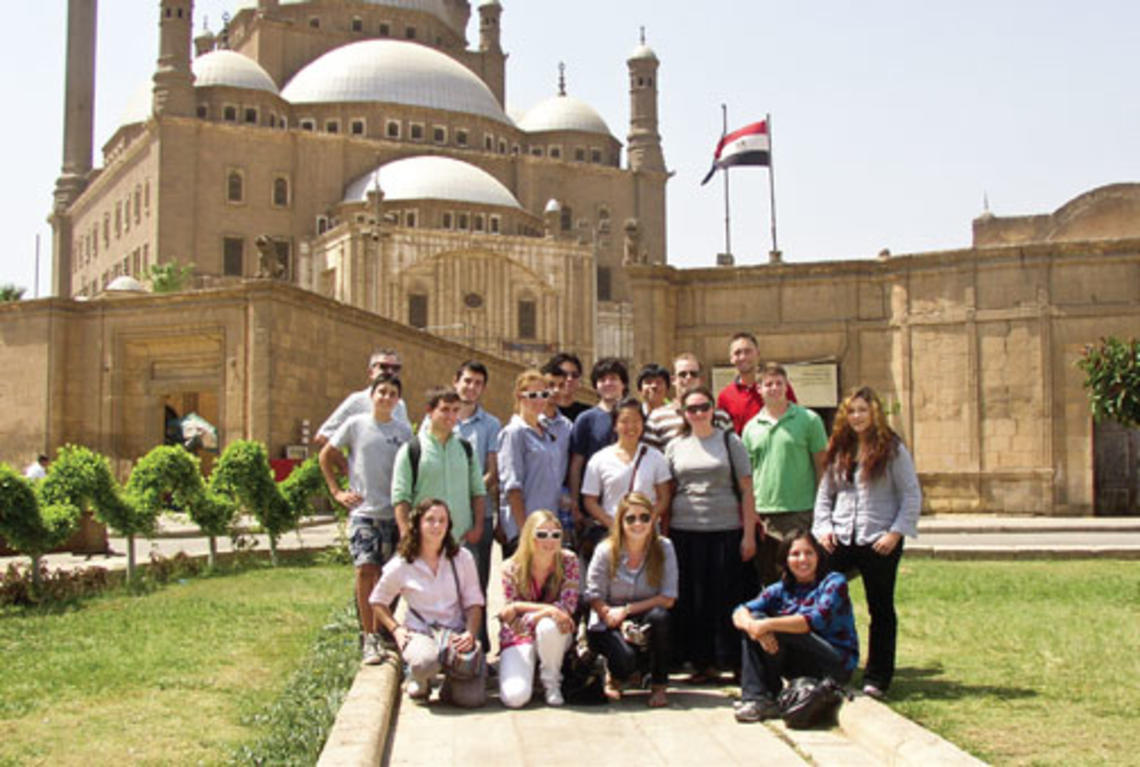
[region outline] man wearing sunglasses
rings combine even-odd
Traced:
[[[655,441],[649,443],[663,451],[669,442],[681,434],[684,424],[684,420],[680,404],[685,394],[689,391],[703,385],[703,380],[700,361],[694,354],[687,352],[679,355],[673,360],[673,380],[675,399],[651,411],[648,417],[645,431],[647,435],[652,434]],[[718,407],[714,412],[712,425],[725,431],[733,428],[732,417],[726,412]],[[642,441],[650,441],[644,437]]]
[[[583,372],[581,361],[576,355],[566,352],[559,352],[552,357],[544,368],[553,366],[559,368],[564,378],[565,386],[559,390],[556,403],[561,413],[572,423],[584,412],[591,407],[576,400],[576,395],[581,383]]]
[[[313,440],[314,447],[320,449],[325,445],[341,425],[352,416],[371,413],[373,408],[371,396],[372,382],[380,375],[399,376],[403,367],[398,352],[393,349],[379,349],[371,355],[368,367],[368,375],[369,385],[348,395],[319,428]],[[392,413],[392,418],[411,427],[405,402],[401,397]],[[348,472],[347,462],[342,460],[336,465],[343,474]]]

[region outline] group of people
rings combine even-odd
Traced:
[[[584,368],[573,354],[557,353],[544,366],[519,373],[514,383],[515,411],[505,426],[479,404],[489,379],[485,365],[469,360],[456,371],[451,386],[429,392],[423,421],[414,435],[401,392],[399,354],[382,349],[370,359],[370,386],[348,398],[319,430],[320,464],[334,498],[350,510],[350,541],[363,634],[363,663],[381,662],[383,635],[391,638],[406,664],[410,698],[427,698],[438,672],[445,671],[440,697],[465,707],[485,703],[486,595],[493,541],[501,545],[504,606],[499,612],[499,700],[510,708],[528,704],[538,681],[548,705],[563,704],[562,672],[581,629],[588,649],[606,658],[605,696],[616,701],[628,690],[648,685],[650,707],[666,706],[669,670],[688,668],[690,684],[714,682],[727,672],[739,674],[743,693],[734,715],[744,723],[774,716],[783,678],[810,674],[848,682],[860,659],[846,576],[857,571],[864,579],[871,621],[863,690],[882,697],[893,679],[897,627],[893,593],[904,536],[916,536],[921,494],[910,453],[888,425],[881,402],[871,388],[856,389],[841,402],[829,438],[819,415],[797,404],[784,367],[759,363],[757,339],[744,331],[732,337],[728,353],[737,377],[716,395],[704,384],[700,359],[686,352],[666,367],[646,364],[634,383],[639,397],[630,396],[629,369],[617,358],[600,358],[589,371],[597,405],[577,401]],[[407,604],[402,624],[393,607],[398,598]]]

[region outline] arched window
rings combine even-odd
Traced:
[[[273,204],[278,207],[286,207],[289,203],[289,181],[284,177],[276,177],[273,183]]]
[[[518,337],[521,339],[534,339],[537,335],[537,306],[534,300],[527,298],[523,298],[518,301]]]
[[[230,202],[242,202],[243,198],[243,180],[242,175],[238,170],[233,170],[228,174],[226,188],[226,199]]]

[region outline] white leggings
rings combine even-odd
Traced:
[[[561,668],[563,657],[571,642],[573,635],[562,633],[553,618],[543,617],[535,626],[535,641],[510,646],[501,652],[499,668],[500,698],[503,705],[510,708],[520,708],[528,703],[532,695],[536,660],[540,665],[540,674],[544,688],[560,685],[561,681]]]

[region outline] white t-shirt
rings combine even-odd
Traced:
[[[631,491],[630,482],[633,466],[637,461],[636,454],[633,461],[626,463],[617,457],[617,444],[598,450],[587,464],[581,490],[582,495],[598,496],[600,504],[610,517],[615,517],[620,500],[629,492],[637,492],[646,496],[653,502],[657,500],[655,486],[671,480],[670,468],[663,454],[655,448],[642,444],[638,448],[644,450]]]
[[[411,439],[412,433],[407,423],[393,418],[385,423],[376,422],[372,413],[351,416],[337,430],[329,442],[337,448],[349,448],[349,488],[363,497],[362,503],[352,509],[350,514],[385,519],[393,519],[394,515],[390,498],[393,468],[396,454],[400,446]]]

